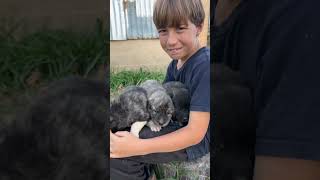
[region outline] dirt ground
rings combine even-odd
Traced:
[[[110,63],[111,69],[117,69],[122,68],[129,69],[138,69],[141,67],[149,69],[153,69],[154,68],[159,69],[166,68],[171,60],[169,56],[161,49],[160,43],[158,39],[154,39],[150,40],[138,40],[116,41],[110,41]]]

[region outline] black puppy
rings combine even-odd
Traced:
[[[213,140],[211,145],[213,161],[213,177],[218,180],[248,180],[252,179],[254,156],[255,130],[255,124],[253,117],[252,97],[249,89],[240,78],[240,74],[221,64],[214,64],[211,66],[212,72],[212,79],[211,83],[213,88],[211,97],[213,117]]]
[[[85,180],[91,179],[100,180],[108,180],[108,167],[106,151],[107,138],[110,131],[105,131],[108,113],[107,92],[107,88],[105,83],[96,82],[76,77],[71,77],[54,83],[40,93],[39,97],[35,98],[30,106],[7,128],[5,132],[1,132],[0,153],[0,180]]]
[[[182,83],[178,81],[171,81],[163,84],[163,86],[166,90],[167,93],[171,98],[174,105],[174,114],[172,119],[177,121],[181,124],[179,125],[186,125],[188,122],[189,118],[189,114],[190,100],[191,100],[189,92],[186,86]]]

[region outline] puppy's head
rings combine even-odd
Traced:
[[[178,88],[174,88],[172,89],[173,93],[172,100],[175,107],[175,119],[179,122],[183,124],[185,124],[188,122],[189,116],[190,98],[189,93],[187,89]]]
[[[150,113],[151,119],[154,123],[163,127],[168,125],[173,115],[174,111],[174,106],[172,101],[165,91],[157,91],[155,92],[149,96],[149,100],[148,109]]]
[[[172,81],[164,84],[163,85],[163,86],[166,90],[167,94],[170,96],[174,105],[175,110],[174,117],[173,119],[184,125],[187,124],[189,118],[189,114],[190,98],[191,100],[189,92],[186,86],[182,83],[178,81]]]

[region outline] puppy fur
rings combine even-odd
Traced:
[[[170,97],[160,83],[155,80],[148,80],[144,82],[139,86],[146,90],[149,104],[148,105],[148,110],[150,114],[151,118],[149,122],[148,121],[147,126],[149,126],[152,131],[160,131],[161,127],[168,125],[173,115],[174,111],[174,106],[172,101]]]
[[[114,132],[122,130],[128,130],[134,123],[139,122],[145,122],[149,120],[150,116],[147,108],[148,102],[147,94],[146,90],[140,87],[132,86],[128,86],[130,87],[125,88],[123,92],[117,97],[111,101],[110,108],[110,129]],[[134,130],[132,131],[139,131],[134,133],[137,137],[140,130]]]
[[[189,117],[189,112],[190,102],[191,98],[188,90],[186,86],[182,83],[178,81],[171,81],[163,84],[163,86],[166,90],[167,93],[170,97],[171,98],[174,105],[174,110],[175,108],[174,114],[172,119],[179,122],[181,126],[182,125],[186,125],[188,123]]]
[[[211,145],[213,160],[213,172],[215,179],[228,180],[248,180],[252,179],[253,172],[255,133],[255,123],[253,117],[252,99],[249,88],[241,81],[240,74],[221,64],[213,64],[211,67],[213,73],[212,78],[213,89],[211,99],[214,117],[213,118],[214,122],[213,129],[213,140]]]
[[[0,180],[33,180],[37,179],[46,180],[86,180],[90,179],[101,180],[105,180],[109,179],[107,174],[108,166],[106,152],[107,147],[105,145],[108,140],[109,131],[105,131],[106,127],[106,120],[108,113],[107,92],[105,83],[96,82],[76,77],[71,77],[56,82],[51,85],[40,93],[39,97],[34,98],[32,104],[28,107],[24,113],[18,113],[20,116],[5,129],[6,131],[0,133],[2,135],[0,145]]]

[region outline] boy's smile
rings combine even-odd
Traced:
[[[175,48],[167,49],[167,52],[168,50],[171,55],[176,55],[182,50],[182,46],[181,48]]]
[[[200,44],[197,37],[201,31],[202,30],[202,26],[197,27],[192,23],[188,20],[188,24],[183,24],[178,27],[170,27],[162,28],[158,29],[159,35],[160,43],[162,47],[169,56],[173,59],[184,61],[185,61],[192,55],[200,48]]]

